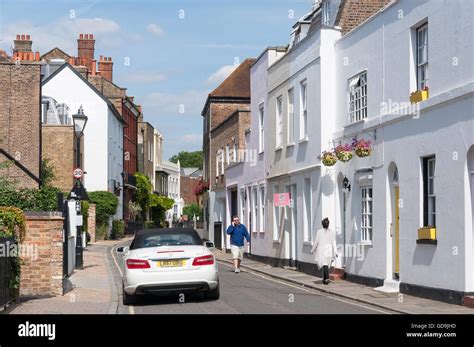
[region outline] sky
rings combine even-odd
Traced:
[[[33,41],[33,50],[43,54],[57,46],[70,55],[77,56],[77,39],[80,33],[95,35],[95,58],[101,55],[113,57],[114,65],[114,83],[127,89],[127,95],[135,97],[135,102],[142,105],[145,119],[164,135],[163,156],[167,159],[182,150],[189,151],[200,150],[202,146],[202,111],[207,95],[227,77],[239,63],[250,57],[256,58],[268,46],[287,45],[292,27],[298,18],[310,11],[313,0],[137,0],[85,0],[77,1],[55,0],[0,0],[0,47],[10,54],[15,34],[30,34]]]

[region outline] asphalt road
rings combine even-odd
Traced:
[[[164,296],[146,296],[138,304],[131,306],[122,306],[120,268],[123,266],[121,256],[116,254],[112,248],[111,253],[115,259],[111,264],[119,294],[119,306],[118,313],[127,314],[374,314],[391,313],[378,308],[373,308],[363,304],[336,297],[314,290],[303,288],[299,286],[263,276],[259,274],[246,271],[236,274],[227,263],[219,263],[219,273],[221,289],[220,299],[216,301],[205,300],[201,294],[185,294],[184,299],[178,295]]]

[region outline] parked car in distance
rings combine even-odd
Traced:
[[[151,229],[138,231],[129,247],[117,247],[116,252],[123,255],[124,269],[122,280],[123,290],[123,305],[130,305],[136,303],[139,297],[148,294],[171,293],[176,292],[180,293],[198,291],[204,292],[207,299],[215,300],[219,299],[220,291],[217,265],[214,254],[208,249],[214,247],[213,243],[208,241],[205,244],[196,231],[191,228],[163,228],[161,229]]]

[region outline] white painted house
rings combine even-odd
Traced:
[[[317,273],[310,250],[315,231],[320,228],[322,218],[328,217],[336,234],[340,256],[334,265],[345,268],[346,279],[376,287],[381,291],[406,293],[461,304],[466,296],[474,295],[474,93],[473,74],[474,34],[473,29],[474,3],[468,0],[444,1],[421,1],[399,0],[385,1],[361,22],[348,29],[334,24],[344,22],[344,6],[351,3],[325,0],[313,4],[313,10],[295,24],[288,52],[268,68],[268,117],[265,146],[268,211],[266,232],[273,234],[267,243],[266,261],[278,265],[290,265],[308,273]],[[335,166],[324,166],[318,157],[324,150],[331,150],[339,144],[351,144],[354,139],[371,141],[371,155],[362,159],[356,156],[344,163],[339,160]],[[274,193],[290,193],[292,203],[286,207],[274,207]],[[410,93],[429,87],[429,99],[410,104]],[[424,226],[437,230],[432,240],[422,235]]]
[[[237,162],[227,167],[226,172],[226,209],[227,221],[231,221],[233,213],[239,215],[241,222],[246,225],[251,236],[251,248],[246,250],[254,256],[268,257],[268,241],[271,236],[266,227],[267,190],[265,164],[266,147],[265,142],[267,138],[266,129],[268,116],[267,111],[268,106],[267,99],[268,67],[286,53],[286,47],[269,47],[260,55],[250,68],[251,110],[250,128],[246,131],[245,148],[236,155]],[[230,248],[230,240],[227,236],[227,248]]]
[[[161,166],[157,167],[157,171],[165,172],[167,176],[166,178],[167,184],[167,196],[175,201],[174,202],[173,206],[170,210],[166,211],[166,220],[172,225],[172,221],[178,220],[182,213],[183,207],[183,200],[181,196],[180,183],[180,177],[181,168],[180,163],[175,163],[165,160],[161,160]]]
[[[294,26],[288,52],[268,68],[268,120],[266,148],[265,147],[268,207],[267,231],[270,235],[267,242],[268,252],[268,261],[274,264],[295,266],[304,271],[311,271],[314,267],[314,258],[310,253],[315,228],[319,228],[323,216],[333,219],[334,213],[334,195],[331,186],[333,172],[320,164],[317,156],[330,140],[334,129],[334,122],[333,118],[335,106],[333,89],[335,65],[334,48],[335,41],[341,37],[340,30],[329,25],[335,20],[335,10],[329,15],[327,25],[323,25],[323,13],[321,4],[315,4],[311,12],[302,17]],[[292,206],[280,207],[274,206],[274,194],[290,193]]]
[[[359,249],[360,256],[346,255],[346,274],[355,281],[382,286],[381,290],[408,293],[460,304],[465,296],[474,294],[474,237],[473,233],[474,203],[474,82],[473,75],[474,32],[473,28],[474,4],[471,0],[441,1],[420,1],[400,0],[393,3],[335,43],[335,92],[334,135],[335,144],[349,142],[354,138],[372,140],[372,155],[366,159],[356,158],[347,163],[338,162],[333,170],[337,178],[333,191],[335,196],[336,224],[345,235],[346,243]],[[410,92],[420,89],[429,86],[429,99],[412,106],[409,102]],[[418,228],[430,226],[436,229],[436,240],[427,241],[418,237]],[[347,177],[351,186],[351,191],[343,188],[342,177]]]
[[[124,122],[120,115],[110,101],[106,98],[73,67],[68,63],[64,63],[60,67],[50,74],[46,74],[42,83],[42,94],[49,96],[66,104],[70,107],[70,114],[75,113],[81,105],[88,120],[84,132],[84,168],[85,173],[83,183],[87,191],[110,191],[117,195],[119,204],[115,218],[121,219],[123,215],[122,197],[123,147],[123,130]],[[43,71],[47,71],[46,67]]]

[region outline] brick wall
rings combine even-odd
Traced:
[[[20,296],[40,296],[63,295],[63,218],[60,213],[49,213],[45,212],[33,213],[25,212],[26,222],[26,229],[25,238],[21,244],[26,249],[32,249],[36,253],[37,259],[30,254],[26,255],[22,255],[23,264],[21,269],[20,286]]]
[[[33,63],[22,63],[18,65],[9,63],[0,63],[0,148],[5,150],[36,176],[40,176],[40,65]],[[38,187],[38,183],[15,165],[11,165],[8,169],[0,170],[0,174],[18,180],[19,186],[31,188]],[[6,160],[5,156],[0,156],[0,162]]]
[[[49,62],[53,59],[64,59],[67,63],[69,60],[70,56],[68,55],[64,52],[57,48],[53,48],[50,52],[47,53],[40,57],[48,62]]]
[[[372,16],[385,6],[391,1],[389,0],[344,0],[341,4],[337,19],[336,20],[336,25],[341,27],[343,35],[347,33],[359,25]]]
[[[195,195],[194,191],[195,189],[198,185],[201,179],[201,178],[192,177],[186,176],[181,176],[180,179],[180,185],[181,197],[183,198],[185,206],[194,203],[199,203],[198,197]]]
[[[204,179],[209,180],[212,188],[212,182],[215,181],[215,161],[214,144],[211,146],[208,140],[209,135],[208,130],[211,130],[211,142],[214,142],[214,135],[212,135],[212,131],[237,110],[240,109],[249,109],[249,103],[243,101],[238,103],[212,101],[209,106],[205,115],[204,114],[205,120],[210,117],[210,129],[203,128],[203,156],[205,173],[204,171]],[[206,122],[204,119],[204,125]]]
[[[245,132],[250,126],[250,111],[248,105],[241,105],[241,110],[235,112],[225,121],[218,127],[213,130],[211,134],[212,139],[210,149],[210,189],[213,190],[223,189],[225,186],[225,171],[228,166],[226,159],[226,146],[229,145],[231,161],[230,166],[232,163],[232,153],[235,143],[237,150],[241,150],[245,149]],[[221,171],[219,167],[219,176],[216,181],[216,157],[219,150],[223,150],[224,156],[224,175]],[[239,160],[238,155],[236,160]]]
[[[59,188],[64,191],[70,191],[75,183],[72,175],[75,164],[75,160],[74,156],[75,150],[75,144],[74,129],[72,125],[50,125],[42,124],[42,147],[43,145],[42,159],[50,159],[50,164],[54,170],[55,178],[52,183],[52,185]]]
[[[96,240],[96,206],[95,204],[91,204],[90,203],[88,212],[87,229],[91,238],[90,242],[95,244]]]

